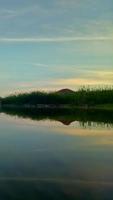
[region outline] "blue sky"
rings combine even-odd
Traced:
[[[18,92],[34,90],[55,90],[66,87],[73,89],[77,89],[83,85],[89,85],[93,86],[98,85],[113,85],[113,0],[35,0],[0,0],[0,95],[3,96],[17,91]]]

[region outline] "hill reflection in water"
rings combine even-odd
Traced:
[[[85,127],[86,126],[95,126],[101,124],[101,126],[112,127],[113,125],[113,111],[97,110],[88,110],[78,109],[74,110],[68,109],[46,109],[22,108],[4,108],[0,111],[9,115],[24,118],[26,118],[37,121],[41,120],[45,120],[47,119],[56,121],[60,122],[65,125],[69,126],[70,125],[74,122],[77,121],[79,122],[81,126]]]

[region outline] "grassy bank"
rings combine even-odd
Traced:
[[[113,104],[99,104],[101,105],[96,105],[95,108],[96,109],[111,110],[113,111]]]
[[[38,92],[27,93],[15,95],[8,96],[4,98],[1,99],[2,106],[24,106],[28,107],[32,106],[47,107],[65,107],[72,107],[86,108],[104,109],[113,110],[113,89],[101,89],[93,90],[85,89],[81,89],[81,90],[74,92],[67,92],[63,93],[59,92],[54,92],[48,93],[42,92],[36,91]]]

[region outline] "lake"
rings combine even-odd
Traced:
[[[93,122],[91,114],[91,120],[87,120],[83,121],[78,119],[77,116],[73,120],[68,114],[68,118],[64,118],[60,115],[56,117],[50,117],[48,116],[35,119],[26,114],[20,114],[1,112],[0,117],[0,200],[12,200],[16,199],[21,200],[74,200],[113,200],[113,126],[110,120],[106,121],[104,115],[104,119],[96,121],[95,119]]]

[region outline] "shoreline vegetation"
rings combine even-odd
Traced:
[[[89,124],[92,122],[103,123],[107,125],[113,126],[113,90],[112,88],[110,89],[100,89],[96,90],[86,89],[82,89],[78,91],[75,92],[71,90],[67,89],[63,89],[59,91],[47,93],[48,92],[38,92],[40,91],[34,92],[21,94],[17,94],[5,97],[1,99],[1,107],[0,112],[2,112],[10,115],[40,121],[38,120],[48,119],[58,121],[66,125],[68,125],[75,121],[77,121],[81,122],[83,126],[88,123]]]
[[[67,89],[63,89],[56,92],[40,92],[40,91],[28,93],[16,94],[1,98],[1,107],[6,107],[15,108],[19,107],[20,108],[25,108],[50,109],[83,109],[88,110],[86,109],[104,110],[108,110],[113,111],[113,89],[112,87],[109,89],[94,89],[96,90],[91,89],[87,89],[83,88],[77,91],[75,91]]]

